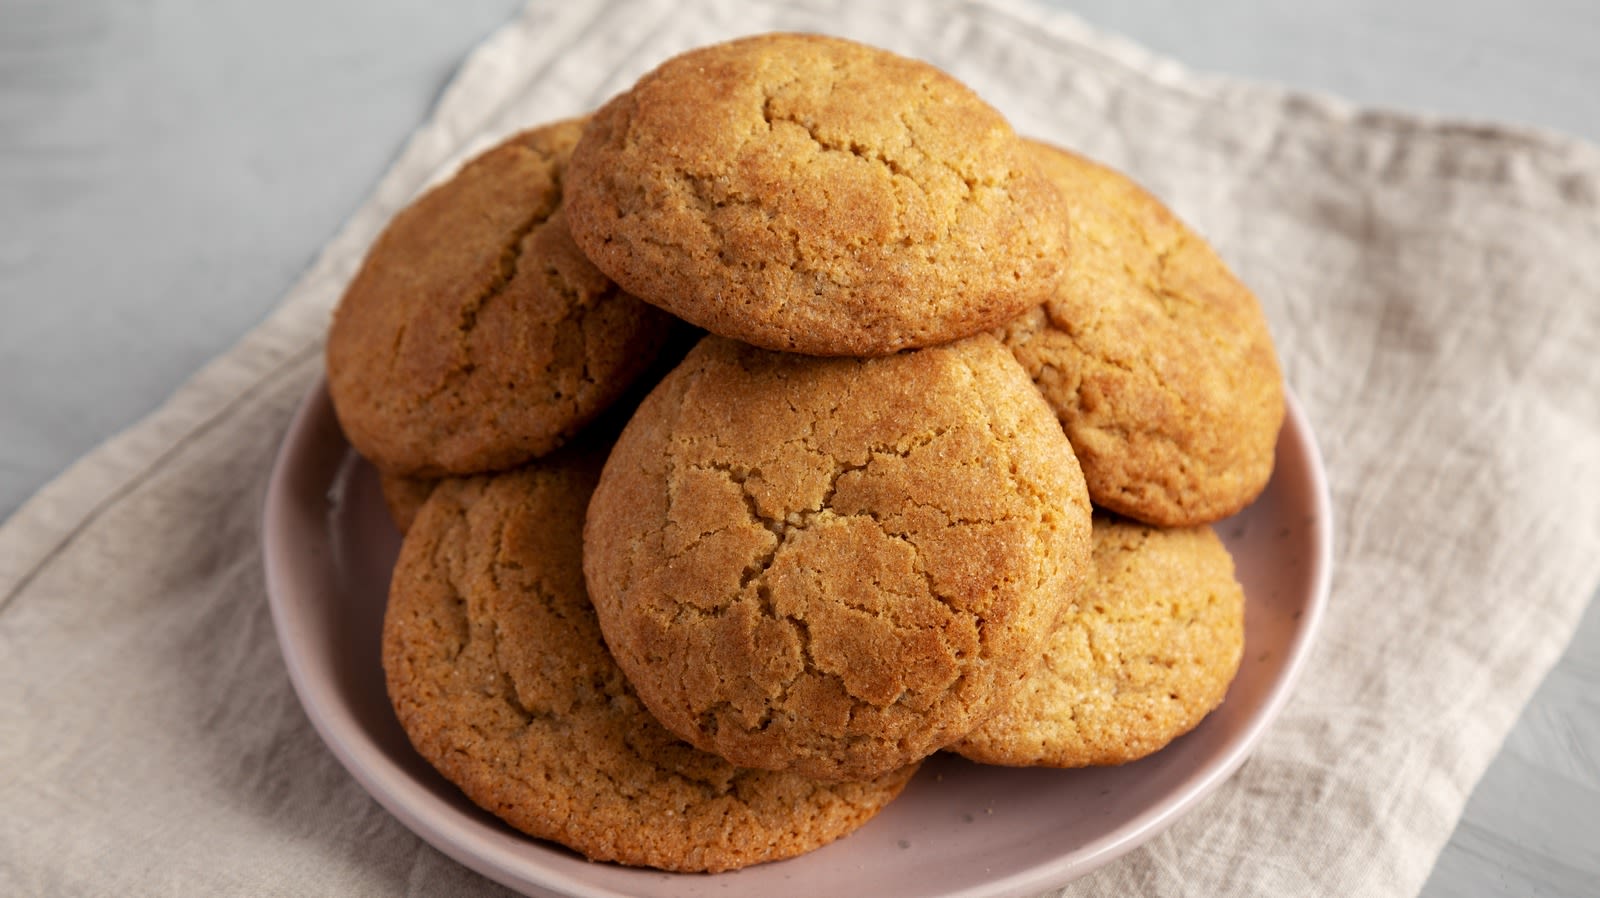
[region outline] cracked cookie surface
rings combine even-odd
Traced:
[[[1184,526],[1214,521],[1237,512],[1255,498],[1270,480],[1278,431],[1284,416],[1283,385],[1267,322],[1257,299],[1228,269],[1212,249],[1153,196],[1118,172],[1058,148],[1028,141],[1041,169],[1058,187],[1071,230],[1072,257],[1067,275],[1049,301],[1010,322],[999,332],[1054,407],[1076,451],[1096,505],[1160,526]]]
[[[654,356],[670,327],[668,316],[625,293],[591,265],[572,241],[561,208],[564,170],[583,123],[569,120],[518,134],[467,163],[454,177],[424,194],[395,217],[375,243],[335,311],[326,351],[329,390],[341,425],[355,449],[391,475],[433,477],[507,468],[554,449],[613,401]]]
[[[968,732],[1012,692],[1039,656],[1056,616],[1087,569],[1090,511],[1082,476],[1058,424],[1015,360],[993,337],[984,335],[954,343],[876,359],[828,359],[767,351],[709,336],[648,396],[617,442],[590,507],[585,532],[585,573],[607,642],[646,705],[673,733],[740,764],[835,780],[868,778],[927,755]]]
[[[957,339],[994,326],[1044,300],[1060,275],[1066,234],[1058,199],[1002,116],[956,80],[927,64],[842,39],[811,35],[767,34],[702,48],[669,60],[597,111],[573,155],[568,205],[574,236],[591,260],[630,291],[710,331],[766,348],[822,355],[874,356]]]
[[[419,752],[473,801],[531,836],[558,841],[592,859],[681,871],[720,871],[791,856],[820,846],[857,828],[900,792],[915,770],[913,764],[868,783],[824,785],[792,774],[742,769],[690,746],[665,731],[645,710],[607,652],[584,589],[580,558],[584,510],[605,453],[588,439],[515,472],[441,480],[406,537],[394,576],[384,625],[383,658],[389,692],[399,720]]]
[[[1093,572],[1060,621],[1040,664],[1008,705],[951,749],[978,762],[1016,766],[1074,767],[1121,764],[1148,755],[1194,727],[1221,702],[1237,670],[1242,655],[1244,595],[1227,548],[1209,526],[1162,530],[1098,513],[1093,520]]]

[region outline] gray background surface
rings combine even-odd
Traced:
[[[376,182],[470,48],[519,9],[522,0],[281,0],[277,3],[77,0],[0,0],[0,518],[96,444],[145,415],[207,360],[224,351],[263,317]],[[1590,0],[1303,1],[1053,0],[1053,4],[1197,69],[1282,83],[1376,106],[1539,127],[1600,141],[1600,5]],[[1595,896],[1600,890],[1600,603],[1592,603],[1570,648],[1540,688],[1479,786],[1423,893],[1427,896]]]

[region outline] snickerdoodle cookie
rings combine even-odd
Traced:
[[[678,871],[720,871],[796,855],[834,840],[858,827],[898,794],[915,770],[906,766],[869,783],[826,785],[784,773],[741,769],[677,740],[650,717],[607,652],[585,592],[580,560],[583,516],[604,453],[576,445],[512,473],[443,480],[428,499],[403,543],[384,624],[383,657],[390,695],[401,723],[419,752],[473,801],[529,834],[563,843],[590,858]]]
[[[337,308],[328,337],[326,357],[329,389],[341,426],[356,450],[392,475],[428,477],[503,469],[552,450],[611,402],[649,362],[667,333],[668,316],[624,293],[589,263],[572,241],[561,210],[564,170],[583,123],[568,121],[519,133],[468,163],[460,172],[401,211],[377,240]]]
[[[1182,526],[1213,521],[1237,512],[1256,497],[1271,477],[1277,436],[1284,414],[1283,384],[1266,319],[1255,296],[1232,274],[1210,247],[1154,197],[1120,173],[1060,149],[1030,141],[1031,152],[1064,199],[1062,213],[1071,228],[1071,265],[1060,287],[1044,306],[1027,312],[1003,328],[1002,335],[1056,411],[1076,451],[1096,505],[1157,525]]]
[[[584,548],[586,577],[607,643],[641,698],[666,727],[692,743],[741,764],[833,780],[870,778],[925,756],[964,735],[1013,693],[1042,651],[1060,611],[1087,570],[1091,513],[1081,474],[1059,425],[1018,364],[998,341],[986,334],[955,343],[874,359],[821,358],[770,352],[718,337],[708,337],[645,399],[612,452],[589,509]]]
[[[879,355],[960,338],[1000,324],[1045,299],[1060,277],[1067,231],[1055,193],[1002,115],[949,75],[925,63],[841,39],[813,35],[767,34],[700,48],[667,61],[596,112],[572,157],[567,204],[574,238],[596,265],[634,294],[708,330],[766,348],[822,355]]]
[[[1152,753],[1191,729],[1221,702],[1239,665],[1242,650],[1244,596],[1227,549],[1210,526],[1163,530],[1099,514],[1094,518],[1092,575],[1071,601],[1038,666],[1012,701],[952,749],[970,759],[991,764],[1063,767],[1122,764]]]

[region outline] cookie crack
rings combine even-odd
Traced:
[[[716,433],[709,434],[715,457],[687,465],[688,470],[714,471],[738,489],[748,522],[761,525],[775,538],[750,558],[739,576],[739,602],[758,602],[761,617],[788,626],[794,634],[800,662],[793,672],[766,682],[770,702],[763,706],[758,720],[746,720],[734,702],[720,699],[694,710],[698,728],[714,737],[718,729],[733,728],[748,734],[782,723],[784,706],[802,680],[822,678],[844,687],[847,671],[826,670],[818,661],[811,640],[810,624],[802,607],[780,614],[774,604],[769,578],[793,535],[828,521],[866,518],[885,538],[906,544],[915,579],[900,585],[943,606],[950,619],[974,623],[978,631],[977,657],[989,657],[994,647],[984,637],[980,612],[966,607],[958,592],[941,589],[918,536],[926,527],[875,507],[840,509],[837,502],[846,477],[889,459],[908,459],[952,433],[952,425],[939,424],[844,453],[817,439],[818,422],[837,413],[833,412],[804,416],[809,422],[803,435],[784,441],[783,448],[799,447],[832,459],[832,468],[810,508],[765,511],[751,478],[761,478],[764,464],[775,463],[770,455],[742,462],[719,456],[734,455],[733,447],[724,445]],[[987,444],[1004,454],[1013,475],[1017,475],[1017,461],[1007,453],[1002,438],[1016,429],[996,420],[1000,413],[981,388],[984,381],[973,364],[967,363],[967,391],[978,397]],[[908,506],[938,511],[941,529],[1017,520],[1017,513],[961,515],[961,510],[940,508],[936,503],[907,502]],[[905,700],[904,690],[888,702],[864,697],[845,687],[856,713],[888,707]],[[1049,575],[1043,562],[1021,576],[1042,583]],[[893,627],[910,631],[925,625],[896,617]],[[684,461],[669,449],[673,471],[683,470]],[[895,591],[876,581],[873,588],[884,593]],[[943,690],[959,689],[965,674]],[[786,399],[790,411],[799,411],[792,399]],[[708,534],[703,534],[691,545],[698,545]]]
[[[403,349],[405,338],[410,328],[410,320],[401,320],[395,331],[394,337],[391,343],[386,366],[387,370],[393,372],[397,368]]]
[[[1135,439],[1166,446],[1159,476],[1143,475],[1136,477],[1137,483],[1117,482],[1100,485],[1101,490],[1136,499],[1141,484],[1158,492],[1180,509],[1187,509],[1191,499],[1181,484],[1193,479],[1197,459],[1186,448],[1186,436],[1147,418],[1097,416],[1092,421],[1086,412],[1085,391],[1090,387],[1086,378],[1081,378],[1074,386],[1071,405],[1060,410],[1058,416],[1076,451],[1083,452],[1081,435],[1084,430],[1113,435],[1120,441],[1131,442]],[[1086,351],[1084,359],[1103,368],[1116,370],[1129,379],[1145,381],[1178,405],[1178,411],[1171,418],[1185,421],[1207,418],[1194,405],[1188,393],[1174,386],[1148,358],[1141,368],[1129,362]]]
[[[739,191],[724,178],[685,171],[681,176],[701,214],[705,215],[732,206],[743,206],[756,208],[766,214],[770,215],[760,198],[749,196]],[[677,246],[674,244],[660,244],[664,245]]]
[[[975,204],[982,189],[1006,191],[1004,186],[991,177],[983,177],[965,170],[951,161],[928,154],[918,144],[915,138],[916,128],[909,119],[909,112],[899,112],[896,117],[905,138],[905,147],[898,155],[883,147],[852,138],[833,139],[824,134],[816,121],[777,109],[775,105],[780,87],[767,91],[761,109],[761,119],[769,134],[780,124],[791,125],[807,136],[820,152],[843,154],[883,168],[892,179],[907,184],[934,206],[940,205],[925,174],[918,169],[930,166],[947,171],[961,190],[958,201],[963,204]],[[903,204],[896,204],[900,245],[910,247],[920,242],[912,238],[906,219],[907,211]],[[931,257],[936,241],[927,247]],[[942,234],[948,224],[940,229]]]
[[[897,117],[908,138],[909,148],[917,152],[920,159],[946,170],[964,187],[964,201],[974,202],[980,189],[995,190],[1006,193],[1004,183],[991,177],[978,176],[968,172],[946,159],[931,155],[922,150],[915,139],[916,130],[909,118],[914,114],[920,118],[922,125],[931,130],[938,130],[928,119],[925,111],[918,109],[907,109],[898,113]],[[926,82],[919,83],[926,94],[929,86]],[[1008,178],[1016,177],[1014,172],[1008,172]]]
[[[1002,418],[989,392],[976,387],[982,382],[978,371],[968,360],[962,360],[974,385],[973,392],[987,413],[980,416],[991,446],[1003,456],[1013,487],[1020,492],[1024,492],[1031,501],[1027,504],[1040,510],[1033,522],[1041,528],[1062,526],[1062,522],[1051,513],[1058,497],[1047,495],[1040,484],[1031,477],[1024,476],[1014,448],[1016,434],[1014,429],[997,433],[996,422]],[[1059,561],[1051,552],[1041,552],[1034,570],[1034,579],[1030,586],[1035,592],[1057,578]]]
[[[542,207],[516,226],[502,248],[498,258],[496,271],[487,284],[470,298],[459,310],[455,338],[459,363],[434,385],[432,389],[418,397],[420,402],[429,402],[447,391],[458,382],[471,376],[478,366],[471,358],[469,341],[484,307],[504,293],[516,276],[524,250],[525,238],[542,222],[548,219],[550,211]]]
[[[776,94],[782,86],[766,93],[760,115],[769,133],[779,124],[788,124],[799,128],[821,151],[846,154],[884,167],[894,176],[908,180],[926,195],[931,191],[914,170],[914,163],[924,163],[947,170],[964,189],[964,199],[972,200],[980,188],[1003,189],[1002,184],[991,177],[982,177],[966,171],[949,160],[931,155],[921,149],[914,136],[917,129],[908,118],[914,110],[900,111],[896,117],[906,138],[906,152],[915,156],[914,160],[903,160],[887,152],[884,148],[853,139],[835,140],[825,137],[816,122],[779,111],[775,108]]]
[[[499,697],[518,719],[525,730],[536,719],[554,719],[556,715],[548,711],[536,712],[525,705],[518,693],[513,675],[500,660],[501,627],[498,619],[490,619],[488,630],[488,652],[498,676],[498,689]]]
[[[720,733],[725,716],[740,716],[739,709],[729,700],[721,699],[699,710],[696,714],[696,729],[712,738]],[[735,729],[744,734],[760,733],[769,729],[776,721],[776,708],[782,701],[772,701],[764,704],[760,717],[753,723],[735,721]],[[786,691],[780,695],[786,695]]]
[[[616,298],[620,293],[620,287],[608,280],[605,287],[597,293],[592,293],[572,284],[552,261],[546,261],[541,272],[547,288],[562,298],[564,311],[561,320],[552,329],[555,334],[574,334],[578,343],[577,353],[581,360],[576,385],[570,394],[563,392],[561,385],[555,385],[553,399],[564,400],[568,406],[577,406],[588,392],[598,384],[592,372],[593,349],[586,325],[590,314],[600,306]],[[545,366],[546,375],[553,375],[562,362],[557,351]],[[553,376],[547,379],[552,385],[557,383]]]
[[[758,579],[764,579],[765,574],[770,568],[788,535],[790,528],[787,522],[769,517],[762,512],[756,499],[749,490],[747,482],[749,477],[759,473],[759,469],[747,469],[729,462],[714,461],[704,464],[692,466],[691,470],[706,470],[718,472],[738,487],[750,520],[760,524],[776,537],[773,546],[747,565],[742,572],[739,586],[741,593]],[[697,544],[711,534],[703,534],[696,540]]]
[[[471,642],[471,621],[467,598],[465,592],[459,588],[454,578],[447,575],[445,579],[451,604],[450,611],[453,621],[461,631],[463,637],[450,643],[445,661],[454,665]],[[428,563],[428,569],[438,571],[449,571],[448,560],[444,557],[446,540],[441,539],[434,542],[430,548]]]
[[[1163,311],[1169,319],[1178,319],[1178,306],[1189,307],[1195,305],[1192,298],[1172,289],[1169,285],[1169,270],[1174,258],[1184,250],[1188,241],[1187,237],[1181,232],[1174,234],[1170,241],[1159,247],[1154,245],[1147,231],[1142,234],[1147,248],[1154,257],[1155,281],[1154,285],[1146,285],[1146,289],[1160,301]]]
[[[476,294],[460,310],[457,332],[459,341],[465,351],[465,341],[475,329],[482,309],[490,302],[502,294],[516,276],[524,250],[525,238],[540,224],[548,219],[547,210],[540,209],[518,224],[502,247],[497,262],[497,271],[486,286]]]
[[[699,775],[680,766],[674,767],[664,774],[673,779],[696,786],[706,798],[731,797],[742,806],[748,803],[737,794],[740,781],[748,777],[752,771],[734,766],[718,758],[718,766],[727,771],[727,776]],[[628,727],[621,741],[623,747],[641,768],[659,768],[662,760],[649,741],[639,744],[647,729],[665,730],[650,718],[638,725]],[[682,740],[671,736],[673,742],[684,750],[698,754],[705,754]],[[626,793],[630,798],[639,791],[635,789]],[[647,714],[641,710],[639,715],[648,718]],[[602,771],[602,775],[615,779]]]

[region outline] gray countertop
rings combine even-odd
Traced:
[[[459,0],[455,3],[285,0],[274,4],[0,0],[0,518],[96,444],[145,415],[206,361],[225,350],[264,316],[376,182],[471,46],[517,12],[522,0]],[[1304,3],[1056,0],[1055,4],[1195,68],[1335,94],[1365,104],[1539,127],[1600,141],[1600,7],[1588,0],[1424,2],[1320,0]],[[1477,789],[1424,891],[1424,896],[1594,896],[1600,886],[1600,603],[1592,603],[1572,644],[1534,697]]]

